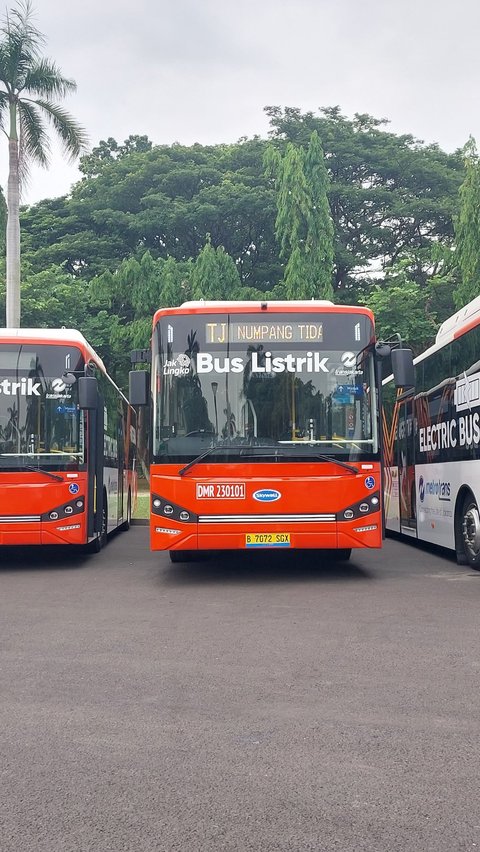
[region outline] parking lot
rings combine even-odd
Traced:
[[[479,757],[480,753],[479,648],[480,574],[457,566],[452,556],[388,539],[383,552],[355,552],[349,564],[323,563],[316,554],[263,551],[171,566],[167,553],[149,553],[147,526],[137,526],[115,537],[99,555],[79,557],[69,552],[3,551],[0,568],[2,849],[12,852],[121,852],[242,850],[411,852],[468,850],[480,847]]]

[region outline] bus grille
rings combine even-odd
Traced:
[[[255,523],[312,523],[335,522],[337,516],[333,513],[328,514],[301,514],[249,515],[200,515],[197,521],[201,524]]]
[[[30,523],[35,522],[39,523],[42,517],[38,516],[0,516],[0,524],[15,523]]]

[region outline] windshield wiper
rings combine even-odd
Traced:
[[[0,453],[0,458],[17,459],[18,465],[21,469],[28,470],[34,472],[41,473],[58,481],[64,481],[62,477],[49,471],[39,467],[27,464],[21,463],[19,459],[19,454],[7,453]]]
[[[307,460],[318,460],[328,462],[330,462],[346,469],[351,473],[356,474],[359,472],[357,467],[324,454],[317,454],[310,456],[306,454],[300,458]],[[257,453],[248,451],[250,450],[254,451],[255,447],[250,448],[245,448],[241,450],[240,455],[251,456],[259,458],[274,458],[278,460],[279,458],[287,456],[288,454],[285,449],[279,448],[275,448],[268,452]],[[264,446],[259,445],[258,449],[267,449],[268,445]],[[297,460],[294,454],[289,454],[292,459]]]
[[[58,481],[63,482],[63,478],[60,476],[44,469],[30,465],[22,465],[22,468],[34,472],[41,473]]]
[[[333,463],[344,468],[348,470],[353,474],[357,474],[359,471],[358,467],[342,461],[330,456],[322,454],[317,454],[312,458]]]
[[[287,456],[285,449],[276,447],[270,449],[270,445],[259,445],[256,447],[247,447],[239,445],[224,446],[218,445],[209,448],[191,461],[179,471],[179,475],[183,476],[194,466],[215,451],[222,450],[239,449],[239,456],[261,458],[275,458],[278,462],[278,459]],[[335,464],[347,470],[354,475],[359,472],[358,468],[353,465],[339,460],[327,455],[315,453],[315,455],[302,457],[308,460],[318,460]],[[269,452],[264,452],[258,453],[254,451],[257,449],[264,450],[269,449]]]
[[[186,466],[179,470],[179,475],[182,476],[195,465],[200,462],[206,457],[215,451],[215,450],[222,449],[222,447],[215,446],[211,446],[205,451],[201,454],[189,462]]]

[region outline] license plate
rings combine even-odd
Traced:
[[[245,534],[245,547],[289,547],[291,544],[291,534],[286,532],[254,532]]]

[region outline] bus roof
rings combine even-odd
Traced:
[[[443,322],[440,326],[436,336],[436,344],[443,344],[451,341],[480,323],[480,296],[478,296]]]
[[[88,342],[82,333],[75,329],[68,329],[64,328],[58,329],[36,328],[31,329],[27,328],[0,328],[0,344],[9,342],[14,343],[21,341],[32,343],[52,344],[55,345],[76,344],[80,346],[84,353],[92,358],[102,369],[105,373],[107,372],[102,360]]]
[[[420,363],[431,355],[440,350],[447,344],[460,337],[468,331],[480,324],[480,296],[478,296],[447,319],[441,324],[436,335],[435,342],[420,354],[414,358],[414,365]],[[391,374],[383,380],[381,384],[388,384],[394,376]]]
[[[167,307],[158,309],[155,314],[153,320],[154,325],[162,315],[181,313],[241,313],[239,312],[264,314],[270,312],[299,312],[303,311],[312,312],[339,313],[361,313],[370,317],[373,323],[373,312],[365,306],[339,305],[327,300],[288,300],[278,301],[265,299],[265,301],[213,301],[204,300],[188,301],[177,307]]]

